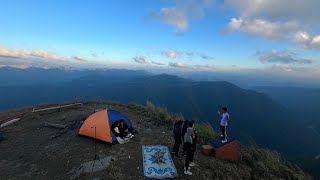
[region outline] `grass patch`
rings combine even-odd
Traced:
[[[253,176],[270,178],[270,174],[286,179],[305,179],[306,176],[301,169],[296,166],[291,165],[291,164],[284,160],[278,152],[269,149],[259,148],[259,147],[255,145],[255,146],[246,147],[242,147],[241,150],[242,160],[246,163],[251,167],[253,168]]]
[[[205,141],[209,140],[209,139],[217,137],[218,135],[214,130],[210,124],[208,123],[197,123],[196,122],[195,127],[198,132],[199,138],[201,138]]]

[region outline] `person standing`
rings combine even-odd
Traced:
[[[230,120],[230,119],[229,115],[227,111],[228,111],[227,107],[223,107],[222,109],[223,111],[222,115],[219,110],[218,113],[220,117],[221,115],[220,127],[221,133],[222,131],[221,137],[224,139],[220,142],[225,143],[227,142],[227,129],[228,123]]]
[[[192,154],[189,166],[195,166],[195,164],[193,160],[194,159],[194,155],[196,150],[197,141],[198,137],[198,135],[197,131],[195,127],[193,127],[193,131],[192,142],[192,152],[191,152]],[[194,124],[194,121],[190,121],[193,122]]]
[[[179,158],[180,158],[179,154],[179,150],[180,146],[182,143],[182,127],[183,121],[181,120],[177,122],[174,125],[174,131],[173,129],[174,138],[175,142],[173,148],[174,157]]]
[[[189,120],[185,120],[183,124],[182,133],[182,135],[183,141],[184,142],[184,137],[187,131],[189,123]],[[185,146],[184,143],[183,144],[182,153],[183,156],[186,156]]]
[[[191,169],[190,167],[190,163],[192,160],[193,147],[192,147],[194,131],[193,127],[194,123],[193,122],[189,122],[188,126],[187,131],[184,137],[184,145],[185,149],[186,157],[185,161],[184,174],[188,175],[192,175]]]

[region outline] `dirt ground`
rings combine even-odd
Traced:
[[[125,106],[105,104],[86,104],[79,108],[70,108],[64,110],[33,114],[30,112],[25,115],[21,121],[0,130],[5,135],[7,139],[0,143],[0,168],[1,170],[0,179],[70,179],[74,172],[82,163],[90,161],[94,159],[94,142],[97,146],[97,151],[100,158],[107,156],[114,156],[110,166],[105,170],[93,173],[80,175],[77,179],[141,179],[147,179],[143,176],[142,153],[142,145],[165,145],[172,149],[173,141],[171,128],[164,126],[160,126],[152,119],[139,114]],[[87,138],[78,136],[78,131],[83,121],[94,112],[94,109],[108,108],[120,111],[131,120],[138,133],[129,143],[123,145],[117,144],[110,146],[102,142]],[[192,168],[193,176],[188,176],[183,174],[183,170],[184,158],[177,159],[173,159],[179,175],[178,179],[249,179],[251,169],[246,166],[236,163],[220,161],[212,157],[203,156],[200,152],[200,144],[198,146],[194,161],[197,165]],[[58,129],[43,126],[45,122],[58,123],[63,124],[72,123],[66,132]]]

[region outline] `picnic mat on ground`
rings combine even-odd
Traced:
[[[177,172],[171,157],[169,150],[167,146],[155,145],[157,146],[143,145],[142,148],[143,165],[144,171],[144,176],[151,178],[161,179],[168,178],[174,178],[177,176]]]

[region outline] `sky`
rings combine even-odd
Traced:
[[[144,69],[148,70],[155,69],[163,71],[244,72],[249,72],[296,77],[320,78],[320,21],[319,0],[141,0],[137,1],[73,0],[2,0],[0,8],[0,66],[31,67],[29,66],[45,67],[106,68]]]

